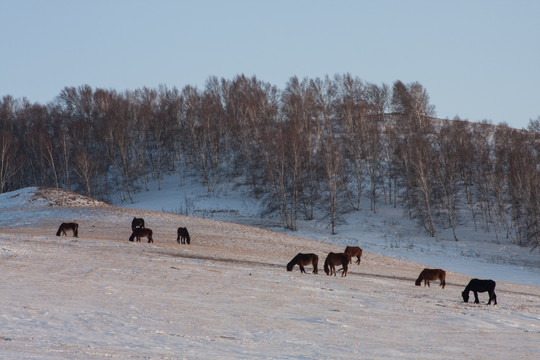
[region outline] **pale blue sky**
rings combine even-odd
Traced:
[[[340,1],[292,0],[252,1],[224,0],[220,1],[106,0],[83,1],[73,0],[0,0],[0,96],[10,95],[45,104],[54,99],[64,87],[84,85],[121,91],[163,85],[182,89],[186,84],[202,88],[210,75],[231,79],[238,74],[253,75],[282,89],[291,76],[310,77],[349,73],[373,84],[419,81],[427,90],[440,118],[452,118],[457,115],[471,121],[491,120],[495,124],[504,122],[521,129],[540,115],[540,0],[484,0],[422,1],[406,0]]]

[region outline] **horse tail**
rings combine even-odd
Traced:
[[[186,241],[189,246],[190,243],[190,236],[188,231],[186,227]]]
[[[135,237],[135,233],[134,231],[130,237],[129,236],[129,241],[132,242],[133,242]]]
[[[327,275],[331,274],[330,273],[329,264],[328,257],[325,261],[324,266],[324,270]]]
[[[75,223],[74,226],[73,230],[74,234],[74,237],[78,237],[78,226],[79,228],[78,224]]]
[[[351,258],[350,256],[346,256],[346,259],[343,259],[348,261],[342,261],[343,269],[342,277],[345,277],[347,275],[348,269],[348,265]]]
[[[313,272],[314,274],[318,274],[318,257],[315,253],[312,258]]]
[[[440,287],[441,285],[443,289],[444,289],[446,285],[445,278],[446,276],[446,272],[444,271],[442,271],[440,277],[440,282],[441,280]]]
[[[180,244],[180,227],[177,231],[177,243]]]
[[[344,249],[344,253],[349,253],[351,250],[350,246],[346,246],[345,251]],[[352,260],[352,255],[350,260],[351,262]]]
[[[147,234],[148,239],[148,243],[152,243],[154,242],[152,237],[153,231],[149,229],[148,230],[148,236]]]

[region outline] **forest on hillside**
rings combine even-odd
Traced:
[[[284,89],[251,77],[240,75],[231,80],[210,76],[203,90],[189,85],[180,90],[164,86],[121,92],[108,89],[93,89],[89,86],[67,87],[48,105],[6,96],[0,100],[0,193],[28,186],[44,186],[62,188],[107,201],[112,193],[119,193],[123,201],[130,201],[133,194],[147,187],[150,180],[160,181],[166,173],[195,174],[211,193],[226,181],[248,186],[254,196],[264,200],[267,214],[279,216],[284,227],[296,231],[300,219],[310,220],[322,215],[328,220],[333,234],[343,214],[359,210],[365,200],[374,213],[381,202],[402,207],[434,238],[441,229],[452,229],[457,241],[456,228],[464,217],[474,220],[474,224],[522,245],[537,248],[540,242],[540,129],[518,130],[502,124],[474,123],[458,119],[438,120],[426,90],[419,82],[376,85],[346,74],[323,78],[290,78]]]

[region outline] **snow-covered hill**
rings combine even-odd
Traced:
[[[92,359],[115,358],[178,359],[330,359],[373,358],[428,359],[497,358],[530,359],[540,357],[540,287],[497,280],[502,271],[496,271],[498,306],[486,306],[487,294],[480,294],[481,304],[463,303],[460,293],[471,276],[447,271],[447,287],[443,290],[435,281],[430,288],[414,286],[414,280],[424,265],[376,253],[375,239],[380,221],[372,219],[357,227],[358,237],[348,237],[344,234],[315,241],[301,233],[287,234],[232,223],[143,209],[110,206],[83,200],[72,193],[56,193],[53,203],[46,189],[31,188],[0,195],[0,270],[2,274],[0,297],[0,359]],[[320,269],[319,275],[285,271],[285,264],[298,252],[314,252],[320,256],[320,267],[328,251],[342,251],[344,241],[360,241],[365,250],[361,265],[353,265],[347,277],[329,277]],[[141,216],[154,231],[155,244],[128,242],[132,216]],[[207,217],[226,214],[245,219],[241,208],[253,209],[253,204],[238,202],[238,209],[223,207],[208,197]],[[387,241],[387,248],[406,254],[404,248],[421,251],[420,240],[407,241],[397,236]],[[58,225],[66,220],[80,223],[79,238],[55,236]],[[192,245],[177,245],[175,231],[178,226],[187,226],[192,236]],[[202,211],[202,199],[194,194],[181,197],[191,212]],[[155,210],[180,210],[182,203],[173,209],[167,209],[165,197],[153,194]],[[394,221],[378,235],[384,237],[400,226]],[[232,205],[235,200],[223,192],[220,197]]]

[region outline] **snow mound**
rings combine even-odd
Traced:
[[[95,199],[78,194],[65,190],[57,188],[41,187],[28,187],[4,194],[0,194],[0,209],[28,208],[37,207],[108,207],[110,205]]]

